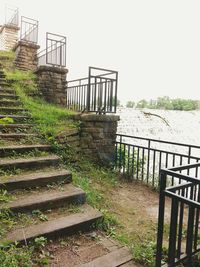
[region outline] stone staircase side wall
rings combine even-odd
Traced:
[[[15,64],[16,68],[21,70],[28,71],[28,70],[32,71],[36,71],[38,62],[37,54],[37,50],[41,47],[38,45],[21,41],[19,41],[16,46],[15,45],[14,51],[16,55]]]
[[[50,66],[40,66],[37,70],[36,72],[38,80],[38,85],[46,101],[52,103],[64,106],[66,105],[66,97],[65,86],[66,78],[68,71],[67,69]]]
[[[85,114],[80,115],[75,115],[73,119],[81,121],[80,128],[80,146],[81,152],[98,164],[106,166],[112,166],[115,159],[115,147],[117,128],[118,121],[120,120],[120,117],[115,115],[107,115]]]
[[[11,50],[16,46],[18,39],[18,35],[19,27],[8,25],[2,25],[4,26],[0,26],[0,50],[10,51]]]

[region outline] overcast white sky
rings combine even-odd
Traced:
[[[88,66],[93,66],[112,69],[119,71],[119,99],[123,101],[130,100],[138,100],[142,98],[148,99],[166,95],[173,97],[200,99],[200,0],[93,0],[59,0],[55,1],[45,0],[0,0],[0,20],[3,22],[5,13],[5,4],[14,5],[20,8],[20,14],[29,17],[40,20],[39,42],[44,48],[45,32],[47,31],[60,34],[67,36],[67,66],[69,69],[68,79],[80,78],[87,75]]]

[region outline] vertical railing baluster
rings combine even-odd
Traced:
[[[196,209],[196,216],[195,223],[194,238],[194,250],[196,250],[197,249],[198,241],[199,223],[199,219],[200,211],[199,209]],[[197,192],[198,196],[197,198],[197,202],[200,203],[200,185],[197,185]]]
[[[123,147],[124,148],[123,153],[123,174],[125,174],[126,170],[126,144],[124,144]]]
[[[137,176],[136,177],[138,181],[139,177],[139,173],[140,161],[139,163],[140,159],[140,155],[139,157],[140,151],[140,150],[138,146],[137,153],[137,165],[136,163],[137,169]]]
[[[149,171],[150,167],[150,153],[151,141],[149,138],[148,143],[148,149],[147,164],[147,185],[149,181],[149,175],[150,169]]]
[[[160,179],[160,183],[159,181],[160,187],[159,202],[159,206],[158,223],[157,238],[157,242],[156,261],[156,267],[161,267],[162,257],[163,238],[164,230],[164,223],[165,205],[165,191],[164,193],[166,186],[166,174],[165,174],[161,171],[159,179]]]
[[[175,154],[173,152],[173,160],[172,165],[174,168],[175,164]],[[174,184],[174,176],[172,176],[172,187]]]
[[[173,198],[172,197],[171,213],[170,226],[169,243],[168,258],[168,262],[169,266],[175,266],[176,250],[176,243],[177,229],[178,211],[178,203],[177,199]]]
[[[187,231],[186,246],[187,262],[187,267],[191,267],[192,259],[192,254],[193,240],[193,236],[194,232],[193,234],[194,226],[193,228],[194,222],[195,210],[193,206],[189,206],[188,223]]]
[[[127,176],[130,177],[130,145],[128,145],[128,149],[127,162],[128,160],[127,165]]]
[[[113,100],[113,80],[111,80],[111,85],[110,98],[110,111],[112,111],[112,107],[113,103],[112,104]]]
[[[188,155],[188,164],[190,164],[191,150],[191,146],[189,146]],[[188,176],[190,173],[190,169],[188,169],[187,174]]]
[[[122,164],[122,136],[120,136],[120,149],[119,162],[119,168],[121,172]]]
[[[169,155],[167,151],[166,155],[165,168],[169,167],[168,166],[168,155]]]
[[[160,177],[160,172],[162,164],[162,152],[160,150],[159,155],[159,167],[158,174]]]
[[[107,108],[106,98],[107,100],[107,86],[108,80],[106,80],[105,83],[105,90],[104,99],[104,103],[105,113],[108,109]]]
[[[155,184],[155,166],[156,154],[156,150],[153,150],[153,169],[152,182],[153,188]],[[159,177],[158,178],[159,180]]]
[[[141,169],[142,167],[141,176],[142,182],[144,179],[144,148],[142,148],[142,162],[141,162],[142,164]]]
[[[132,147],[132,177],[134,180],[135,166],[135,149],[133,145]]]
[[[184,204],[182,201],[180,204],[179,222],[178,238],[177,249],[177,258],[180,259],[181,253],[182,237],[183,224],[184,212]],[[184,197],[185,191],[185,189],[182,189],[181,195]]]

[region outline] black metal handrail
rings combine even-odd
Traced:
[[[160,174],[160,188],[159,211],[158,223],[157,244],[156,263],[156,267],[166,266],[167,267],[175,267],[184,262],[184,266],[191,267],[193,266],[193,256],[197,254],[200,250],[200,247],[198,243],[199,239],[199,226],[200,204],[200,163],[199,163],[176,167],[171,169],[161,169]],[[169,238],[164,241],[164,232],[166,236],[165,224],[168,221],[165,210],[166,202],[166,198],[170,199],[171,203],[171,213],[169,221],[169,233],[168,231]],[[167,186],[173,179],[176,179],[177,183],[172,187]],[[181,173],[185,171],[185,174]],[[193,173],[189,175],[188,173]]]
[[[159,175],[161,168],[169,168],[174,167],[178,165],[183,165],[193,163],[200,161],[200,146],[179,143],[134,136],[120,134],[116,134],[116,154],[115,167],[120,170],[122,174],[130,179],[134,179],[142,181],[158,189],[159,183]],[[174,184],[174,179],[172,179],[171,183]],[[188,175],[190,174],[190,170],[188,170]]]
[[[59,67],[61,68],[66,67],[66,37],[60,35],[47,32],[46,35],[46,48],[40,51],[37,56],[38,58],[38,64],[39,66],[43,65],[47,65],[52,66]]]
[[[26,17],[22,16],[21,19],[20,36],[20,40],[24,42],[30,43],[37,44],[38,40],[38,28],[39,22],[36,20]]]
[[[160,140],[128,135],[117,134],[116,143],[116,156],[115,167],[123,174],[130,179],[142,181],[160,190],[157,242],[156,262],[155,267],[175,267],[182,263],[187,267],[192,267],[193,256],[200,252],[200,248],[198,241],[200,237],[199,233],[200,197],[200,146]],[[166,198],[171,199],[167,203],[168,209],[170,205],[171,214],[169,219],[169,212],[166,212]],[[169,223],[169,227],[164,227]]]
[[[16,7],[6,6],[5,24],[5,25],[14,27],[18,27],[19,23],[19,9]]]
[[[89,67],[89,72],[88,77],[69,81],[66,82],[67,106],[68,109],[72,109],[76,111],[80,111],[95,112],[100,114],[111,113],[116,113],[117,101],[118,72],[101,68]]]

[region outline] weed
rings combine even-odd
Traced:
[[[46,238],[42,236],[41,237],[35,238],[33,244],[33,245],[35,248],[36,249],[40,249],[44,247],[45,247],[45,246],[47,243],[47,238]]]
[[[3,267],[19,267],[17,266],[29,267],[33,266],[33,262],[31,258],[32,256],[32,252],[34,251],[28,247],[23,246],[25,247],[18,248],[16,244],[4,244],[0,245],[0,266]]]
[[[5,203],[6,201],[6,203],[10,202],[12,198],[11,195],[10,196],[6,190],[0,190],[0,203],[3,203],[1,202]]]
[[[134,173],[138,172],[138,174],[142,174],[141,173],[144,168],[145,163],[146,159],[141,157],[139,157],[139,152],[135,151],[130,151],[130,149],[125,146],[127,145],[122,144],[117,150],[116,157],[116,161],[117,165],[116,167],[120,172],[123,168],[123,176],[130,177],[132,177]]]
[[[37,157],[41,157],[44,156],[42,157],[49,155],[49,153],[45,151],[41,151],[38,149],[34,149],[31,151],[22,153],[18,153],[14,151],[12,151],[12,156],[9,156],[10,159],[23,158]]]
[[[5,125],[14,123],[14,120],[12,118],[6,117],[4,118],[0,118],[0,123],[1,125]]]
[[[156,247],[156,243],[151,241],[149,242],[139,243],[135,243],[133,247],[132,248],[133,258],[138,262],[142,264],[144,264],[150,267],[154,267],[155,265],[155,261]]]
[[[7,169],[9,170],[6,170],[0,169],[0,176],[8,177],[11,176],[20,174],[22,171],[21,169],[15,168],[11,170]]]
[[[32,214],[37,216],[38,217],[40,221],[48,221],[48,216],[43,213],[39,210],[34,210],[33,209]]]
[[[0,210],[0,238],[1,238],[5,235],[8,230],[12,228],[15,224],[15,222],[13,218],[12,219],[12,214],[10,210],[6,209],[2,209],[4,210]]]

